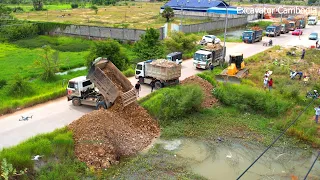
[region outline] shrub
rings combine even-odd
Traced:
[[[72,3],[71,6],[72,9],[78,8],[79,5],[76,3]]]
[[[5,80],[0,80],[0,89],[1,89],[5,86],[7,85],[7,81]]]
[[[200,110],[203,97],[203,92],[199,86],[189,85],[179,86],[168,88],[164,88],[159,90],[152,96],[148,99],[142,102],[142,106],[146,108],[152,115],[162,120],[174,119],[185,116],[190,113]]]
[[[21,76],[17,75],[14,78],[13,83],[9,86],[9,90],[8,93],[10,96],[17,97],[29,96],[33,94],[34,92],[33,88],[30,83],[23,79]]]
[[[257,90],[251,87],[244,85],[228,84],[224,84],[215,89],[214,94],[221,102],[227,105],[236,107],[244,111],[250,111],[259,112],[271,116],[277,116],[282,113],[286,112],[291,105],[289,102],[278,97],[276,97],[269,93],[267,93],[261,90]]]
[[[26,24],[20,24],[17,26],[8,26],[1,28],[0,29],[0,37],[4,37],[0,39],[0,40],[11,41],[13,41],[30,37],[36,36],[38,33],[38,27],[37,25],[25,23]]]
[[[128,70],[123,71],[123,74],[127,77],[131,77],[135,75],[135,70],[131,68],[126,69]]]
[[[214,87],[218,84],[217,83],[213,78],[212,76],[202,73],[200,73],[196,75],[203,79],[207,81],[213,85]]]
[[[169,38],[165,39],[164,43],[167,49],[167,50],[172,52],[177,51],[181,52],[186,53],[192,52],[192,56],[196,49],[196,46],[197,36],[193,34],[189,35],[186,35],[185,33],[178,31],[180,32],[173,32]]]

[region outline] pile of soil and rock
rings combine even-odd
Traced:
[[[180,66],[174,62],[166,60],[167,59],[158,59],[156,60],[151,62],[150,64],[157,66],[164,67],[175,67]]]
[[[207,44],[205,47],[205,49],[212,50],[218,50],[223,49],[223,46],[220,44],[215,44],[209,43],[211,44]]]
[[[187,78],[182,81],[181,82],[182,86],[184,84],[190,84],[199,85],[203,91],[204,95],[204,99],[202,103],[202,107],[207,108],[209,108],[216,104],[217,104],[218,100],[212,95],[213,85],[211,84],[207,81],[199,77],[194,75]]]
[[[144,149],[151,143],[153,139],[159,136],[160,132],[159,126],[155,120],[149,115],[147,111],[135,102],[125,107],[122,106],[121,100],[119,97],[111,108],[105,110],[93,111],[70,124],[68,127],[72,130],[75,143],[75,155],[89,166],[93,166],[96,168],[106,168],[113,164],[117,164],[119,161],[121,156],[126,156],[134,154]],[[122,77],[116,77],[113,70],[102,69],[113,82],[121,90],[123,90],[131,88],[126,81],[120,82],[119,81]],[[109,73],[114,75],[109,75]]]

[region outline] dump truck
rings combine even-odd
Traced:
[[[227,49],[219,44],[214,44],[210,43],[203,47],[199,50],[194,53],[193,60],[193,64],[195,68],[200,69],[207,69],[212,65],[216,66],[222,64],[224,61],[224,55]]]
[[[243,32],[242,37],[243,42],[247,43],[251,43],[258,42],[262,40],[262,32],[263,30],[259,27],[253,27],[249,30],[247,30]]]
[[[318,20],[317,16],[310,16],[308,19],[308,25],[316,25],[318,21]]]
[[[138,79],[141,84],[147,84],[151,85],[151,82],[154,81],[155,89],[158,89],[166,86],[171,85],[179,84],[179,79],[181,75],[181,64],[176,64],[175,62],[169,61],[165,59],[159,59],[155,60],[149,60],[142,62],[137,63],[135,71],[135,78]]]
[[[292,16],[287,18],[288,21],[289,19],[290,29],[292,31],[294,31],[296,29],[300,29],[305,28],[306,24],[306,20],[305,16],[301,15],[299,15],[295,16],[294,17]]]
[[[229,58],[229,66],[225,69],[218,75],[216,75],[216,80],[222,82],[227,82],[240,84],[242,78],[246,77],[248,75],[249,71],[249,70],[245,65],[243,55],[242,53],[233,53],[235,54],[231,54]]]
[[[289,21],[289,29],[290,31],[294,31],[296,28],[296,22],[294,21]]]
[[[275,36],[280,36],[281,32],[281,25],[277,24],[273,24],[273,25],[267,27],[266,30],[266,36],[272,36],[277,37]]]
[[[283,22],[281,24],[281,33],[284,34],[289,32],[290,30],[290,26],[289,21],[285,20],[283,20]]]
[[[176,62],[177,64],[181,64],[183,60],[182,59],[182,52],[173,52],[169,54],[166,56],[166,57],[168,61]]]
[[[123,104],[121,105],[124,107],[136,101],[137,97],[136,92],[131,83],[122,73],[112,62],[105,58],[99,57],[92,63],[89,72],[87,76],[82,76],[69,80],[67,88],[67,100],[73,102],[71,103],[75,106],[85,105],[94,106],[98,109],[106,109],[112,106],[117,99],[120,98],[119,102]]]

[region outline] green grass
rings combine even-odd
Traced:
[[[54,4],[50,5],[44,5],[43,8],[50,11],[51,10],[65,10],[72,9],[70,4]],[[33,5],[29,4],[22,4],[18,5],[12,4],[7,4],[9,5],[5,5],[11,8],[18,7],[19,7],[23,8],[25,12],[32,12],[33,10]],[[88,2],[86,5],[86,8],[89,8],[91,6]],[[80,4],[79,5],[80,7]]]
[[[259,22],[250,23],[246,26],[249,28],[254,26],[258,26],[262,29],[265,30],[267,26],[271,25],[273,22],[267,21],[257,21]]]

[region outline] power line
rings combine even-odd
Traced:
[[[317,156],[314,161],[308,172],[304,178],[304,180],[306,180],[313,167],[317,160],[320,155],[320,151],[319,151]]]
[[[301,112],[300,113],[296,118],[295,120],[291,122],[289,126],[272,142],[263,152],[264,153],[260,154],[258,158],[243,172],[237,179],[238,180],[255,164],[272,146],[277,141],[282,137],[285,133],[298,119],[309,107],[313,102],[316,98],[313,98],[311,102],[307,105],[305,109]]]

